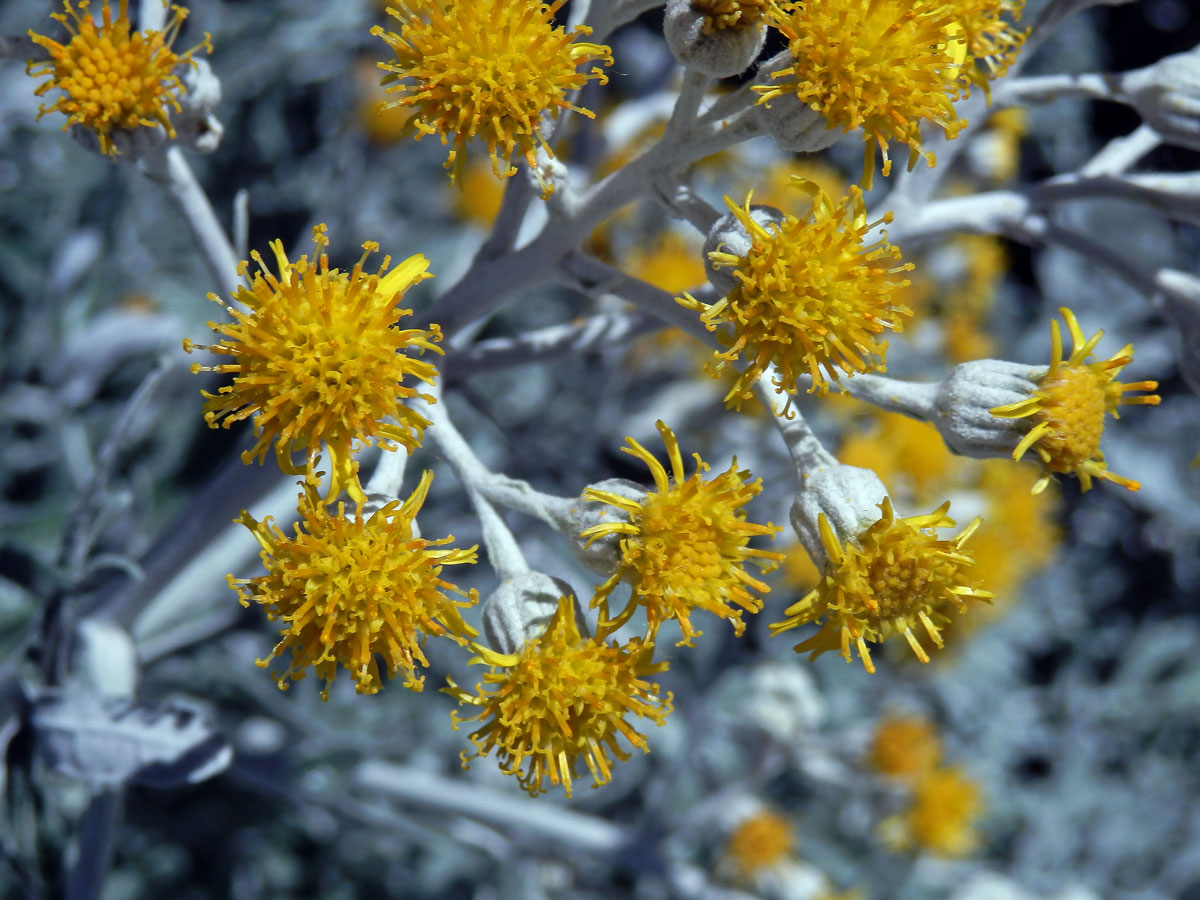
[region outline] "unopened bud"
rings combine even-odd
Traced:
[[[565,581],[538,572],[528,571],[505,580],[482,604],[482,628],[485,639],[492,649],[505,654],[518,654],[529,640],[535,639],[543,634],[557,610],[560,598],[566,596],[575,597],[574,591]],[[582,633],[586,631],[587,625],[583,609],[576,598],[576,620]]]
[[[794,94],[785,92],[757,104],[755,108],[760,126],[776,143],[781,149],[793,152],[816,152],[826,149],[835,143],[844,135],[840,129],[828,128],[823,116]],[[790,54],[786,51],[768,61],[761,67],[756,80],[761,85],[774,85],[778,82],[771,74],[792,65]]]
[[[887,495],[887,489],[872,470],[834,463],[800,475],[800,489],[791,509],[791,521],[796,534],[819,570],[827,563],[827,553],[820,534],[819,517],[824,514],[839,543],[845,544],[881,518],[880,504]]]
[[[765,29],[757,22],[740,27],[729,27],[715,30],[707,26],[709,17],[702,11],[696,9],[692,0],[668,0],[665,13],[664,32],[668,44],[676,59],[685,67],[716,78],[730,77],[745,71],[753,62],[762,48],[765,38]]]
[[[1018,419],[998,417],[992,414],[992,409],[1026,400],[1038,387],[1038,380],[1046,371],[1046,367],[997,360],[985,359],[957,365],[939,386],[934,403],[934,415],[931,420],[950,449],[960,455],[975,458],[1005,457],[1011,455],[1025,433]]]
[[[717,252],[739,257],[746,257],[752,248],[752,239],[746,228],[731,211],[716,220],[709,231],[702,251],[706,272],[712,285],[723,294],[731,293],[739,284],[729,268],[724,266],[718,267],[710,258],[711,253]],[[764,205],[752,205],[750,209],[751,220],[764,227],[784,222],[785,216],[779,209]]]
[[[601,525],[615,523],[628,523],[628,516],[618,508],[610,504],[587,500],[581,496],[575,500],[569,508],[563,528],[576,558],[593,573],[607,577],[617,569],[621,561],[620,534],[607,534],[590,539],[580,537],[585,530]],[[627,479],[607,479],[589,486],[590,489],[611,493],[639,504],[645,500],[646,494],[644,488]]]

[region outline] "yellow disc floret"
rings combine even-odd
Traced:
[[[866,641],[879,642],[901,633],[917,657],[923,662],[930,660],[913,630],[918,624],[937,646],[943,646],[938,624],[947,620],[950,609],[962,612],[968,598],[990,599],[991,593],[975,589],[970,574],[972,560],[962,547],[981,522],[977,518],[953,540],[938,540],[935,529],[955,526],[947,514],[949,501],[930,514],[896,519],[889,497],[880,503],[882,517],[855,538],[840,544],[824,512],[818,518],[821,539],[828,558],[818,587],[784,612],[788,618],[770,626],[773,635],[825,617],[821,630],[795,647],[798,652],[810,651],[813,657],[837,648],[848,662],[851,658],[851,645],[856,648],[868,674],[875,671]]]
[[[403,672],[405,686],[420,691],[424,682],[415,669],[429,664],[420,646],[426,635],[449,635],[461,640],[476,634],[462,619],[458,609],[475,603],[475,592],[467,594],[440,577],[444,566],[476,562],[476,549],[437,549],[453,541],[452,536],[433,541],[415,536],[414,520],[425,499],[434,474],[428,470],[406,501],[392,501],[364,520],[361,509],[350,519],[341,503],[333,516],[309,481],[298,503],[301,520],[290,538],[267,518],[259,523],[247,511],[237,520],[251,531],[262,548],[262,560],[268,574],[249,579],[227,578],[244,606],[254,602],[264,608],[270,620],[285,623],[281,639],[262,666],[285,651],[291,652],[290,666],[278,683],[285,690],[289,680],[300,680],[309,666],[324,683],[322,695],[326,700],[339,665],[349,671],[359,693],[372,694],[380,689],[379,659],[390,677]],[[466,600],[449,599],[447,592],[460,593]]]
[[[677,619],[683,635],[681,643],[690,645],[698,633],[690,621],[692,611],[699,609],[729,620],[739,636],[743,631],[742,610],[760,611],[763,599],[752,592],[767,593],[769,585],[751,576],[744,566],[751,561],[770,572],[784,555],[748,547],[750,537],[776,534],[778,527],[747,522],[742,507],[761,490],[761,481],[747,482],[749,471],[738,471],[736,457],[728,470],[707,481],[701,476],[709,467],[695,454],[696,470],[686,479],[679,445],[672,431],[661,421],[656,424],[666,446],[671,467],[670,475],[652,454],[631,437],[623,451],[647,463],[656,486],[640,503],[608,491],[587,488],[583,498],[617,507],[627,520],[596,525],[581,533],[590,542],[607,535],[620,535],[620,564],[610,578],[597,588],[593,604],[601,608],[600,629],[606,633],[625,623],[639,606],[646,610],[648,640],[653,640],[661,623]],[[622,578],[628,581],[633,590],[625,609],[613,619],[607,600]]]
[[[168,109],[180,111],[179,96],[186,90],[175,71],[180,65],[194,65],[190,57],[199,48],[211,49],[208,36],[196,47],[179,56],[170,49],[188,12],[177,6],[170,6],[171,17],[164,31],[133,32],[128,13],[128,0],[120,0],[115,19],[109,1],[103,0],[101,9],[102,23],[97,25],[90,12],[90,0],[78,0],[78,10],[70,0],[64,0],[64,12],[50,14],[72,34],[66,45],[30,30],[30,39],[49,53],[50,60],[28,62],[27,72],[34,77],[50,77],[35,90],[39,97],[54,89],[62,93],[52,106],[41,105],[38,118],[57,110],[68,117],[64,129],[76,124],[95,132],[101,153],[112,156],[118,152],[113,142],[113,131],[162,127],[170,138],[177,136],[168,115]]]
[[[1078,477],[1083,491],[1090,490],[1093,478],[1108,480],[1134,491],[1140,488],[1140,483],[1109,472],[1100,448],[1106,413],[1119,418],[1118,405],[1156,405],[1161,401],[1158,395],[1126,397],[1128,391],[1153,391],[1159,385],[1154,381],[1124,383],[1114,380],[1133,359],[1133,346],[1129,343],[1107,360],[1092,360],[1093,351],[1103,336],[1103,330],[1086,339],[1071,309],[1062,306],[1059,311],[1067,325],[1073,344],[1072,353],[1064,360],[1061,332],[1057,321],[1051,320],[1052,358],[1046,374],[1039,379],[1037,389],[1026,399],[990,410],[994,416],[1029,420],[1029,429],[1013,451],[1013,458],[1019,461],[1031,448],[1040,459],[1042,475],[1033,486],[1033,494],[1043,490],[1054,473],[1072,474]]]
[[[730,835],[725,850],[726,857],[739,876],[749,878],[762,871],[776,866],[790,857],[795,840],[793,826],[788,819],[770,810],[763,810],[739,823]]]
[[[889,142],[894,140],[910,146],[909,168],[924,154],[931,165],[936,161],[922,150],[920,127],[923,120],[938,124],[951,139],[967,124],[958,118],[951,101],[966,92],[968,83],[960,68],[967,52],[963,30],[950,3],[932,2],[898,3],[893,0],[775,0],[767,14],[767,22],[787,38],[792,64],[773,73],[774,84],[756,85],[762,104],[789,92],[821,114],[829,127],[847,131],[862,128],[867,143],[863,185],[869,189],[876,145],[884,156],[883,175],[890,175]]]
[[[244,261],[238,271],[250,284],[237,290],[233,299],[247,309],[246,313],[210,294],[235,320],[230,323],[208,325],[225,339],[208,347],[184,341],[185,350],[203,349],[234,360],[218,366],[193,365],[192,370],[234,374],[233,382],[206,396],[205,419],[212,428],[252,417],[257,443],[243,454],[243,461],[262,460],[273,443],[280,468],[293,475],[303,471],[290,462],[293,450],[306,451],[310,463],[325,445],[332,468],[331,500],[345,488],[358,503],[364,500],[353,455],[355,442],[376,443],[388,450],[418,447],[428,420],[402,401],[415,398],[435,402],[404,381],[417,379],[431,384],[437,372],[432,364],[409,356],[410,350],[442,352],[433,342],[441,340],[441,330],[401,329],[395,325],[413,311],[396,306],[408,288],[429,277],[426,257],[414,255],[387,272],[392,258],[385,256],[377,274],[362,271],[367,257],[379,247],[371,242],[363,244],[364,253],[349,273],[328,267],[325,225],[314,228],[315,260],[289,261],[280,241],[271,242],[279,274],[272,274],[257,251],[251,255],[260,268],[251,279]]]
[[[912,312],[897,296],[910,282],[899,275],[913,268],[911,263],[899,264],[900,251],[885,238],[866,245],[867,234],[878,225],[891,221],[890,213],[878,221],[868,223],[861,192],[855,185],[838,205],[813,183],[797,179],[796,183],[813,198],[812,210],[803,220],[790,215],[765,227],[752,219],[749,196],[743,208],[725,200],[750,237],[750,248],[744,257],[718,250],[709,255],[715,267],[731,269],[737,284],[731,293],[713,305],[704,304],[687,294],[676,302],[699,313],[709,331],[728,324],[732,333],[721,333],[727,349],[716,354],[709,373],[715,377],[739,358],[747,363],[724,402],[735,409],[752,396],[754,384],[771,363],[779,370],[778,390],[795,394],[797,379],[806,374],[812,379],[811,391],[828,391],[827,379],[837,381],[841,372],[883,371],[887,343],[877,337],[887,329],[900,331]]]
[[[472,695],[451,682],[446,691],[463,703],[481,707],[477,714],[466,718],[451,713],[455,728],[464,721],[482,723],[470,736],[475,752],[463,753],[464,767],[472,757],[485,757],[495,750],[503,772],[517,777],[521,786],[533,796],[545,791],[545,778],[555,785],[562,785],[568,798],[572,793],[572,779],[579,776],[579,762],[584,761],[596,787],[611,781],[611,754],[621,760],[630,758],[619,742],[621,737],[634,748],[648,752],[647,740],[625,720],[632,714],[661,726],[672,709],[670,693],[661,696],[658,686],[644,679],[665,670],[668,664],[651,662],[653,645],[636,638],[624,645],[582,635],[576,622],[574,598],[564,597],[544,634],[530,641],[516,654],[502,654],[475,644],[479,656],[472,660],[493,666]]]
[[[727,29],[739,30],[756,26],[762,19],[770,0],[691,0],[691,8],[705,17],[702,29],[705,34],[710,34]]]
[[[467,142],[478,137],[486,142],[498,178],[515,174],[511,159],[518,151],[535,171],[538,148],[554,156],[545,139],[543,115],[570,109],[592,118],[592,113],[573,104],[566,96],[592,80],[606,83],[606,77],[598,65],[583,73],[577,67],[593,62],[613,63],[609,47],[576,40],[591,32],[585,25],[568,34],[553,19],[566,0],[548,3],[495,0],[444,3],[437,0],[403,0],[387,12],[402,24],[398,34],[376,26],[371,33],[383,39],[395,55],[393,62],[380,64],[388,91],[398,96],[391,104],[412,108],[411,130],[419,137],[434,134],[451,147],[446,163],[456,177],[461,176]]]

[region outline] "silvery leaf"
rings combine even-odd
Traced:
[[[177,700],[154,705],[121,701],[106,701],[91,693],[48,691],[34,700],[32,716],[39,754],[54,771],[98,788],[116,787],[130,780],[163,788],[202,781],[224,770],[232,759],[232,750],[222,736],[209,724],[196,706]]]

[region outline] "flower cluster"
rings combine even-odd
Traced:
[[[120,0],[115,19],[109,0],[101,0],[102,23],[97,23],[90,13],[90,0],[78,0],[78,10],[70,0],[64,0],[64,12],[50,14],[72,34],[66,45],[30,30],[30,38],[50,55],[48,60],[28,62],[27,71],[31,76],[50,78],[37,87],[35,94],[43,96],[52,89],[62,93],[51,106],[41,105],[38,118],[56,110],[67,116],[65,130],[75,124],[95,133],[102,154],[113,156],[119,152],[113,138],[117,132],[160,127],[172,140],[176,135],[168,110],[180,111],[179,96],[186,90],[176,71],[182,66],[195,65],[191,57],[201,47],[212,52],[208,36],[196,47],[177,55],[171,48],[188,11],[171,5],[171,17],[164,31],[133,32],[128,12],[128,0]]]

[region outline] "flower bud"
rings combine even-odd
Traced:
[[[570,585],[559,579],[535,571],[527,571],[504,581],[485,601],[482,607],[482,628],[486,641],[492,649],[505,654],[517,654],[527,642],[543,634],[556,611],[561,597],[569,596],[574,599],[576,620],[582,633],[586,628],[585,614]]]
[[[993,408],[1019,402],[1029,397],[1038,387],[1037,380],[1046,372],[1046,367],[987,359],[958,364],[938,387],[931,422],[938,430],[947,446],[957,454],[974,458],[1006,457],[1012,454],[1025,432],[1018,419],[997,417],[990,412]]]
[[[844,134],[841,130],[828,127],[823,117],[793,93],[784,93],[764,102],[760,101],[755,107],[759,125],[776,143],[781,149],[793,152],[817,152],[832,146]],[[792,62],[789,52],[785,51],[765,63],[759,71],[756,81],[762,85],[775,85],[779,80],[772,77],[772,73],[791,66]]]
[[[800,490],[792,506],[790,516],[794,531],[819,570],[827,563],[827,553],[820,535],[819,516],[824,513],[839,543],[844,543],[855,538],[868,527],[880,519],[880,504],[887,495],[887,489],[872,470],[835,463],[800,475]]]
[[[608,577],[617,569],[621,561],[620,534],[609,534],[588,540],[580,537],[582,532],[597,525],[628,522],[628,517],[618,508],[609,504],[586,500],[581,496],[574,500],[568,511],[561,529],[570,541],[571,548],[579,562],[595,574]],[[588,486],[595,490],[608,492],[640,504],[646,499],[646,491],[634,482],[624,479],[608,479]]]
[[[1168,143],[1194,150],[1200,150],[1200,47],[1186,52],[1165,57],[1145,68],[1120,75],[1119,90],[1135,108],[1144,121],[1149,125]]]
[[[751,65],[761,50],[765,39],[765,30],[758,22],[739,28],[706,29],[707,14],[693,8],[693,0],[668,0],[665,13],[664,32],[669,47],[682,66],[716,78],[731,77],[742,72]]]
[[[719,252],[741,257],[745,257],[751,249],[752,239],[745,227],[732,212],[728,212],[716,220],[709,231],[702,252],[707,276],[714,287],[724,295],[733,291],[740,284],[729,269],[724,267],[718,268],[709,257],[710,253]],[[764,205],[752,205],[750,209],[751,219],[763,227],[784,222],[786,217],[779,209]]]

